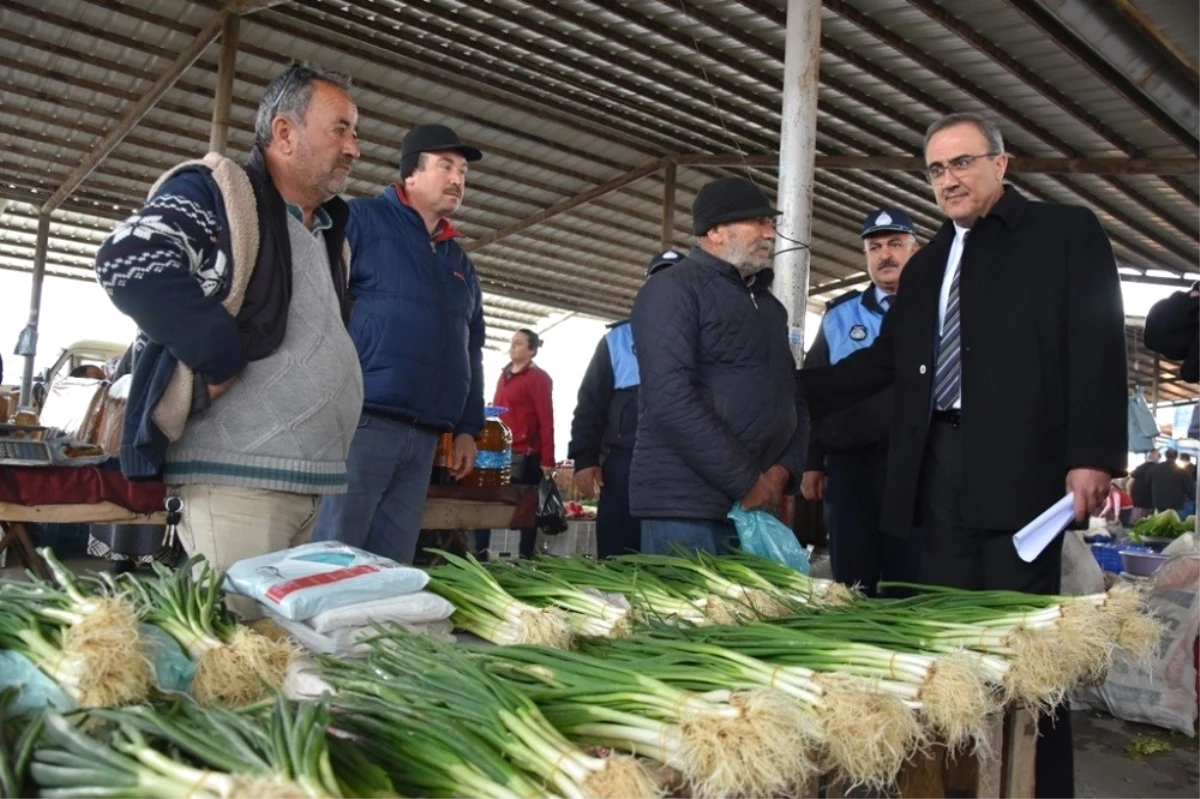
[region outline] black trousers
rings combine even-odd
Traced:
[[[1040,594],[1060,593],[1062,538],[1058,539],[1030,564],[1021,560],[1012,542],[1013,531],[969,528],[962,523],[962,481],[964,457],[960,430],[946,422],[934,421],[921,468],[918,507],[919,532],[922,542],[922,583],[978,590],[1012,590]],[[1035,783],[1036,797],[1074,797],[1073,749],[1069,705],[1064,704],[1039,717]]]
[[[608,452],[602,464],[603,487],[598,505],[596,525],[597,557],[603,559],[616,555],[639,552],[641,543],[641,523],[631,515],[629,507],[629,491],[632,451],[616,447]]]
[[[826,460],[825,510],[830,544],[831,562],[834,579],[846,585],[858,584],[867,595],[875,596],[877,582],[881,580],[916,582],[920,576],[920,543],[916,538],[895,536],[881,531],[880,526],[887,469],[887,452],[858,454],[828,454]]]
[[[521,457],[514,457],[511,478],[511,484],[532,485],[539,485],[543,475],[540,465],[540,453],[535,453]],[[533,556],[536,539],[536,528],[521,529],[518,548],[519,556],[523,558],[529,558]],[[476,558],[485,559],[490,530],[475,530]]]

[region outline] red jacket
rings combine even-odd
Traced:
[[[511,364],[505,367],[498,381],[494,397],[493,404],[507,409],[500,419],[511,429],[513,440],[513,454],[520,455],[540,453],[541,466],[553,467],[556,462],[554,456],[554,432],[552,398],[552,380],[549,375],[531,362],[526,368],[516,373],[511,372]]]

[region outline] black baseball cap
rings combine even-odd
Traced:
[[[408,159],[417,157],[420,153],[435,151],[451,151],[458,152],[469,162],[481,160],[483,156],[482,152],[477,148],[464,144],[459,137],[450,127],[439,124],[425,124],[416,126],[407,133],[402,141],[400,159],[402,166]]]
[[[861,237],[866,238],[889,232],[898,232],[916,235],[916,226],[906,213],[896,208],[885,207],[868,214],[863,223]]]

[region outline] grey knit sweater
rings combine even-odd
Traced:
[[[189,420],[182,438],[169,447],[163,479],[170,484],[192,483],[242,486],[305,494],[345,493],[347,482],[345,459],[361,413],[363,397],[362,377],[356,350],[342,322],[324,243],[289,213],[288,226],[292,258],[293,290],[285,337],[279,349],[267,358],[250,363],[227,392],[207,410]]]

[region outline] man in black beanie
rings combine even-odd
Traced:
[[[647,282],[636,299],[631,322],[640,375],[639,418],[630,485],[631,513],[642,520],[642,552],[669,553],[673,546],[720,553],[735,534],[727,515],[738,501],[745,509],[773,509],[803,470],[807,439],[807,417],[797,412],[793,378],[794,362],[788,342],[786,309],[769,292],[776,211],[760,188],[745,178],[729,177],[712,181],[699,190],[692,207],[696,247],[675,266]]]

